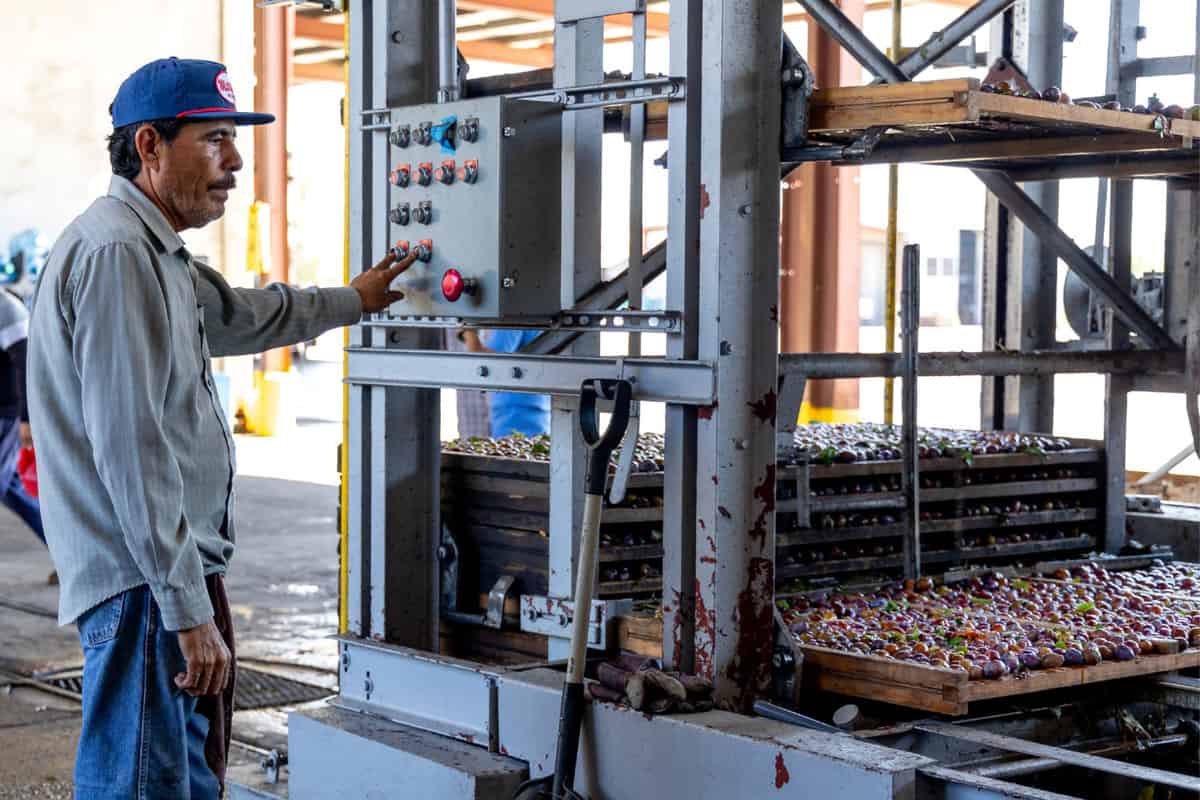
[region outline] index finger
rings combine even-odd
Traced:
[[[414,250],[404,258],[387,268],[389,281],[399,275],[408,269],[418,258],[418,253]]]
[[[373,269],[385,269],[395,262],[396,259],[393,251],[389,249],[385,254],[383,258],[374,265]]]

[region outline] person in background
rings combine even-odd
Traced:
[[[0,502],[20,517],[45,546],[46,541],[43,530],[39,502],[27,492],[21,480],[17,467],[18,454],[21,448],[33,446],[26,397],[26,358],[29,324],[29,314],[23,301],[15,293],[4,289],[0,294],[0,493]],[[57,583],[57,575],[52,572],[49,583]]]
[[[487,393],[479,390],[460,389],[455,391],[458,435],[460,439],[487,438],[490,434],[490,414]],[[462,333],[449,329],[446,333],[446,350],[453,352],[465,352],[467,347]]]
[[[506,392],[490,392],[489,396],[491,431],[491,436],[497,438],[518,433],[528,436],[550,433],[550,398],[546,395]],[[470,352],[515,353],[540,335],[540,331],[530,330],[499,329],[484,331],[482,338],[479,332],[465,328],[460,336]]]

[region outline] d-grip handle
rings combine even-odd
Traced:
[[[590,451],[587,472],[585,493],[595,495],[603,495],[608,472],[608,465],[612,453],[624,438],[630,417],[632,394],[632,383],[622,379],[586,379],[581,386],[580,417],[581,432],[585,443]],[[609,423],[602,433],[599,429],[599,419],[598,402],[601,398],[612,401],[613,407]]]

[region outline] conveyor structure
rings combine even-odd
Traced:
[[[1189,673],[1117,683],[1101,696],[1062,689],[992,706],[955,722],[918,712],[883,730],[821,731],[751,713],[756,701],[775,698],[782,655],[775,626],[776,515],[794,517],[809,499],[776,497],[779,443],[790,439],[805,381],[878,376],[906,378],[900,486],[888,488],[888,501],[908,510],[891,534],[904,543],[888,565],[915,579],[921,572],[921,488],[915,427],[916,376],[924,374],[983,375],[985,428],[1051,431],[1046,385],[1057,371],[1106,374],[1104,457],[1089,474],[1046,477],[1078,482],[1100,500],[1075,544],[1117,554],[1126,543],[1124,443],[1127,394],[1135,390],[1186,392],[1195,385],[1200,336],[1184,336],[1200,319],[1191,280],[1200,263],[1195,144],[1189,136],[1153,142],[1125,131],[1085,147],[1091,129],[1069,128],[1074,144],[1055,149],[1062,134],[1022,116],[1043,160],[1023,159],[1011,133],[994,136],[974,117],[970,142],[949,143],[942,130],[906,131],[893,122],[858,129],[813,127],[812,74],[782,33],[781,5],[740,0],[671,0],[669,74],[646,75],[646,0],[556,0],[553,70],[469,81],[455,49],[455,0],[349,0],[349,260],[351,273],[367,268],[391,247],[423,254],[403,280],[406,299],[351,331],[348,353],[339,694],[322,709],[294,713],[289,724],[291,797],[507,798],[521,781],[552,771],[570,596],[575,579],[585,451],[577,433],[579,384],[590,377],[631,380],[636,400],[666,403],[665,457],[654,487],[661,492],[661,611],[648,624],[666,667],[712,679],[719,710],[685,716],[651,716],[596,702],[585,719],[576,790],[592,798],[1029,798],[1154,796],[1196,797],[1200,790],[1195,757],[1199,689]],[[779,179],[791,164],[816,158],[842,163],[893,160],[939,161],[973,168],[989,189],[990,297],[984,354],[917,354],[918,254],[905,254],[903,354],[778,353]],[[546,486],[545,613],[498,581],[480,614],[448,616],[440,585],[450,549],[443,539],[439,388],[549,393],[553,398],[549,465],[535,477]],[[989,21],[998,52],[1041,77],[1059,70],[1063,0],[982,0],[898,63],[879,52],[830,0],[800,0],[810,15],[885,84],[904,84]],[[1164,316],[1154,320],[1130,293],[1131,175],[1167,176],[1169,213]],[[1075,355],[1053,347],[1053,319],[1035,320],[1037,265],[1063,259],[1113,315],[1101,347]],[[1053,192],[1018,179],[1111,175],[1110,263],[1102,267],[1056,227]],[[631,142],[630,260],[621,280],[600,279],[601,141],[607,131]],[[1137,59],[1138,0],[1111,0],[1109,93],[1128,105],[1136,75],[1173,66],[1200,74],[1198,59]],[[668,233],[666,243],[642,255],[641,153],[652,137],[668,142]],[[539,328],[544,334],[521,354],[450,353],[440,350],[444,327],[462,326]],[[531,609],[532,631],[546,655],[523,663],[486,657],[488,638]],[[605,18],[631,14],[633,72],[615,79],[602,68]],[[477,626],[475,655],[443,656],[442,635],[461,623]],[[607,621],[629,609],[607,597],[595,603],[596,644],[614,644]],[[641,286],[666,272],[666,312],[640,311]],[[601,355],[598,332],[617,328],[633,333],[626,357]],[[801,687],[806,713],[830,714],[834,697]],[[665,357],[641,356],[640,333],[665,335]],[[1009,215],[1033,232],[1022,244]],[[1120,141],[1138,152],[1130,170]],[[1188,542],[1189,533],[1171,528],[1172,543]],[[1057,153],[1070,170],[1052,173]]]

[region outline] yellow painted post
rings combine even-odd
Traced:
[[[886,276],[885,287],[885,352],[895,353],[896,325],[896,311],[898,240],[898,164],[889,164],[888,207],[885,259]],[[892,0],[892,42],[891,55],[894,60],[900,58],[901,44],[901,12],[902,0]],[[894,424],[894,378],[885,378],[884,391],[884,421],[888,424]]]
[[[343,382],[342,391],[342,444],[340,456],[340,500],[339,519],[340,523],[339,572],[339,633],[348,633],[348,598],[349,586],[348,563],[349,534],[348,527],[348,487],[346,479],[349,461],[349,386]],[[344,149],[344,218],[343,279],[346,284],[350,282],[350,216],[349,212],[350,174],[350,71],[349,64],[351,15],[347,9],[344,19],[344,50],[345,54],[343,78],[344,85],[343,104]],[[349,328],[343,331],[343,348],[349,347]],[[347,354],[343,353],[343,379],[347,375]]]

